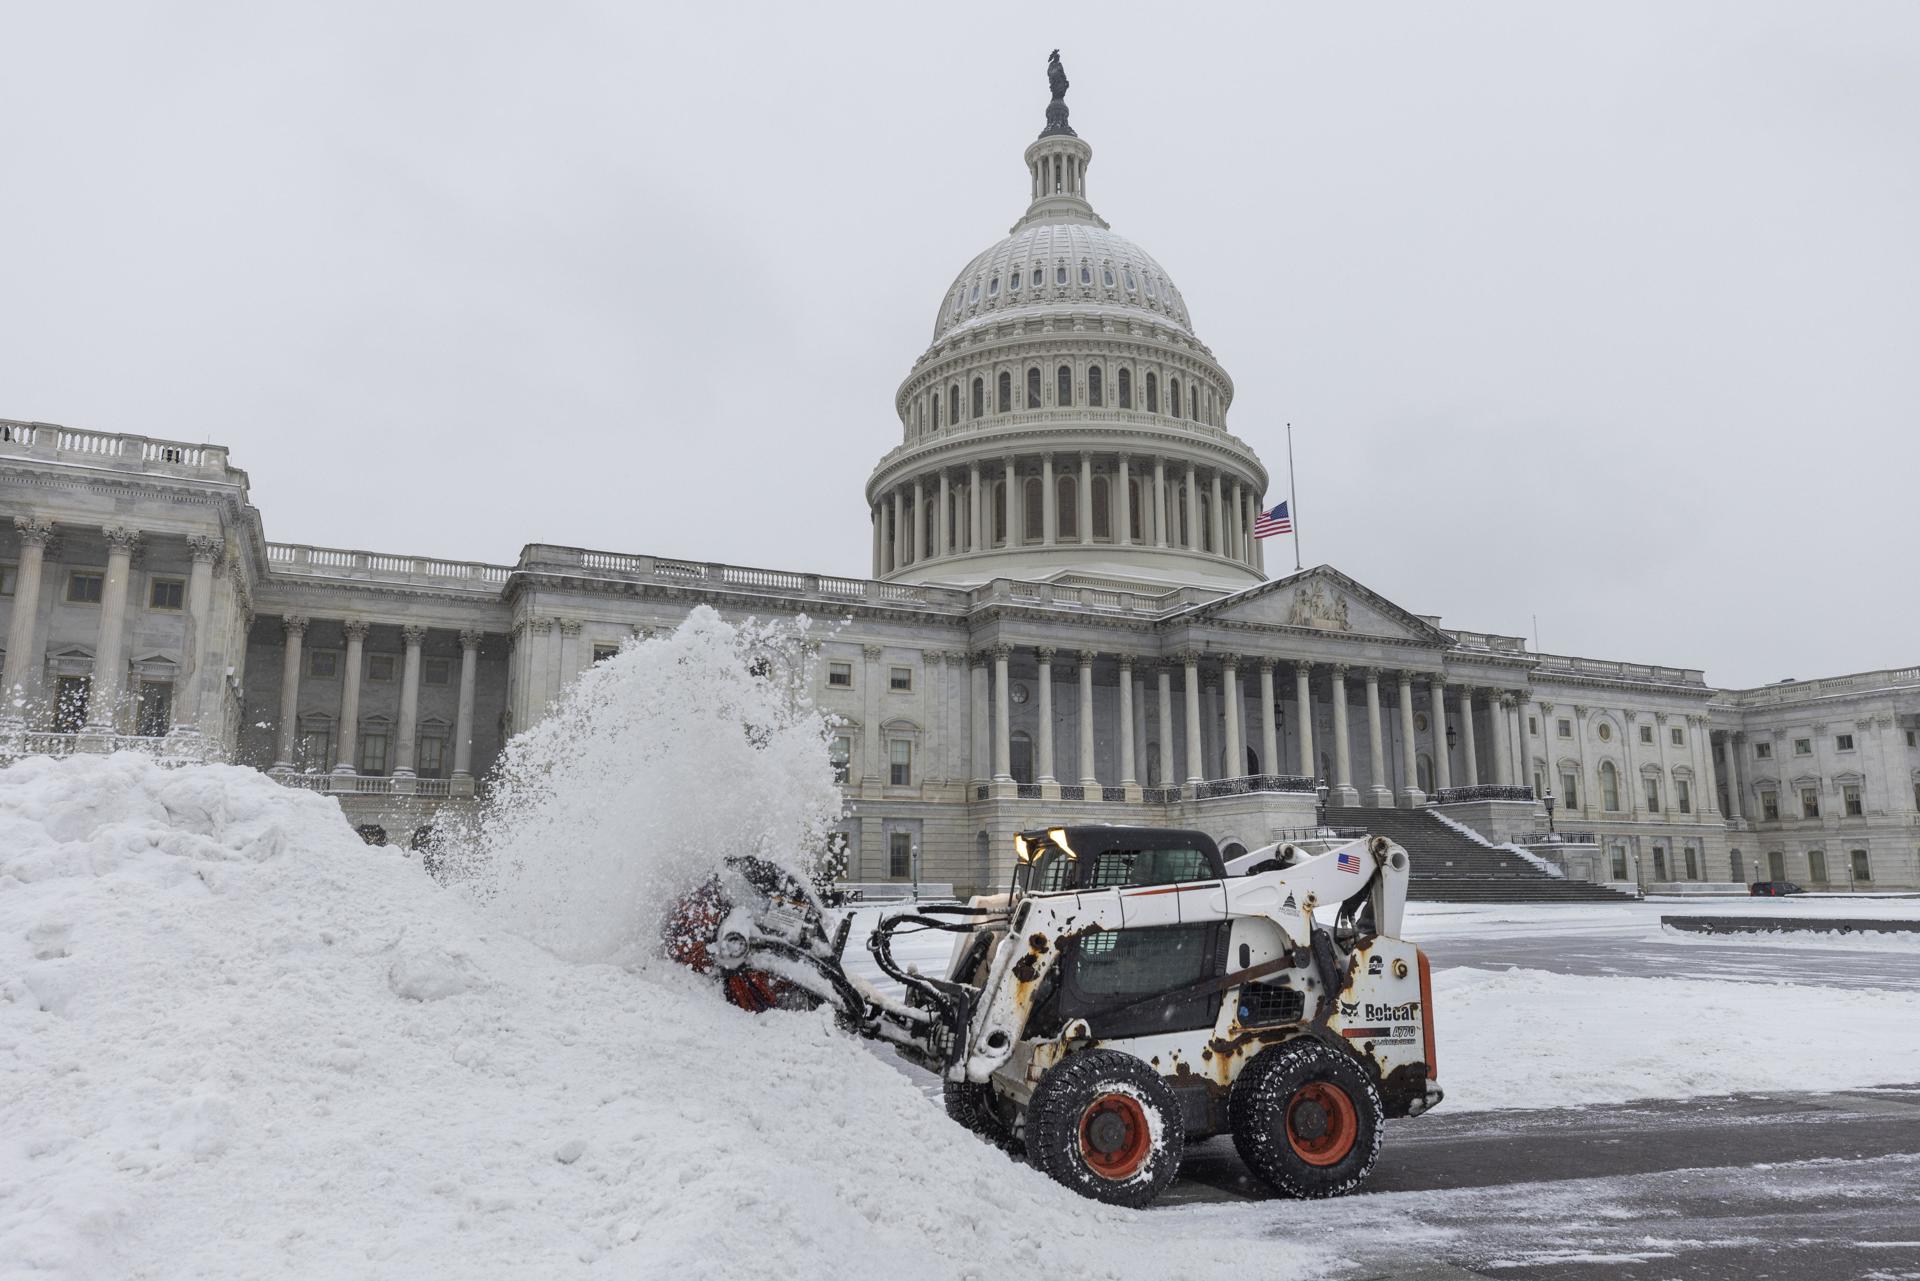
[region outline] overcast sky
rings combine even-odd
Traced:
[[[313,4],[24,5],[0,10],[0,416],[230,445],[273,539],[503,562],[531,541],[864,575],[870,550],[862,482],[901,431],[890,406],[954,274],[1021,215],[1028,191],[1020,154],[1044,122],[1046,52],[1061,46],[1096,210],[1167,266],[1237,388],[1228,426],[1260,451],[1284,497],[1286,421],[1295,423],[1303,552],[1450,626],[1529,635],[1549,651],[1697,666],[1729,686],[1920,662],[1920,233],[1920,4],[1623,4],[994,6]]]

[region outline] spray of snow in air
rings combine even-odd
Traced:
[[[803,877],[810,873],[842,804],[828,755],[828,719],[812,702],[807,623],[732,624],[702,605],[670,635],[635,642],[581,674],[545,719],[513,740],[502,757],[486,814],[458,860],[469,883],[490,897],[512,928],[574,959],[605,958],[654,944],[663,907],[717,870],[728,856],[751,854],[783,863]]]

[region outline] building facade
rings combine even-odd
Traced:
[[[1012,832],[1042,823],[1115,821],[1202,827],[1231,850],[1315,824],[1318,784],[1334,811],[1429,806],[1492,839],[1533,843],[1554,824],[1576,839],[1553,847],[1574,874],[1609,883],[1707,885],[1770,877],[1826,886],[1920,886],[1920,667],[1742,691],[1713,689],[1701,670],[1530,653],[1522,639],[1442,627],[1325,565],[1270,581],[1252,528],[1269,480],[1258,456],[1228,429],[1234,384],[1198,337],[1184,296],[1160,264],[1095,214],[1086,184],[1093,155],[1060,104],[1025,155],[1030,204],[1008,234],[969,262],[939,301],[930,343],[894,396],[901,437],[866,484],[873,560],[858,579],[529,543],[509,566],[272,542],[226,449],[0,419],[0,633],[5,639],[0,755],[125,750],[253,765],[291,785],[333,794],[371,837],[406,839],[480,794],[498,753],[589,664],[707,604],[730,616],[845,619],[820,643],[818,700],[839,719],[832,750],[845,784],[850,877],[993,885],[1007,875]]]

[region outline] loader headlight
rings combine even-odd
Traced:
[[[1031,854],[1028,843],[1024,835],[1016,834],[1014,840],[1017,861],[1023,864],[1031,862]]]
[[[1054,828],[1048,830],[1047,834],[1052,843],[1065,853],[1068,858],[1077,861],[1078,855],[1069,845],[1064,828]]]

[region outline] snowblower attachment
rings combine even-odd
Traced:
[[[843,960],[854,918],[768,861],[743,857],[678,905],[666,926],[668,953],[723,982],[729,1000],[748,1009],[831,1007],[845,1028],[893,1047],[943,1079],[949,1115],[1088,1196],[1122,1205],[1146,1205],[1173,1179],[1186,1138],[1228,1133],[1251,1170],[1288,1196],[1325,1197],[1357,1188],[1371,1169],[1386,1119],[1418,1115],[1439,1103],[1429,963],[1418,948],[1400,938],[1410,871],[1406,851],[1384,838],[1265,847],[1226,867],[1210,838],[1194,831],[1089,826],[1021,832],[1010,892],[961,904],[915,904],[882,914],[866,940],[875,965],[900,991],[882,991],[848,971]],[[894,956],[898,938],[930,929],[955,935],[944,970],[932,975]]]

